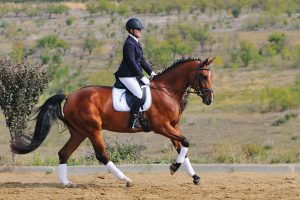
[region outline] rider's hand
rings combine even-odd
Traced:
[[[150,85],[150,82],[148,78],[144,76],[141,78],[141,80],[142,82],[147,85]]]
[[[152,80],[157,74],[153,71],[152,71],[150,75],[150,80]]]

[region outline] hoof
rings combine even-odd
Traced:
[[[66,184],[62,184],[63,188],[76,188],[77,187],[75,183],[70,182]]]
[[[170,171],[171,175],[172,175],[177,171],[181,164],[179,163],[172,163],[170,166]]]
[[[194,180],[193,181],[194,185],[200,185],[200,180],[201,178],[199,176],[195,175],[193,176]]]
[[[133,182],[126,182],[126,187],[132,187],[134,185]]]
[[[126,187],[132,187],[133,185],[133,183],[131,179],[125,176],[123,180],[124,181],[126,181]]]

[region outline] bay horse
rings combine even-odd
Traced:
[[[16,135],[11,141],[11,148],[13,153],[20,154],[25,154],[33,151],[39,147],[45,139],[49,132],[53,121],[58,120],[62,121],[68,128],[70,133],[70,137],[68,141],[58,153],[59,159],[59,179],[62,184],[67,187],[73,187],[76,186],[67,179],[67,168],[66,164],[71,155],[86,138],[90,140],[93,146],[97,160],[102,163],[120,180],[124,181],[128,187],[132,185],[132,180],[125,175],[110,160],[105,148],[101,133],[102,130],[107,130],[115,132],[127,132],[132,133],[144,131],[140,128],[136,130],[128,128],[129,112],[118,112],[113,109],[112,102],[112,87],[104,86],[86,86],[70,94],[57,94],[47,99],[43,105],[38,109],[37,113],[34,132],[32,136],[21,134]],[[145,112],[145,116],[149,123],[149,127],[151,131],[169,138],[178,152],[176,163],[170,164],[170,171],[173,176],[182,163],[187,173],[193,178],[193,183],[197,185],[200,183],[200,177],[195,173],[187,156],[189,142],[180,130],[179,124],[182,113],[181,101],[186,93],[195,93],[202,98],[203,104],[210,105],[213,101],[212,76],[210,65],[214,59],[201,60],[201,59],[188,58],[179,60],[153,78],[150,83],[152,99],[152,106]],[[61,104],[64,100],[63,111],[62,113]],[[195,91],[189,91],[190,87]]]

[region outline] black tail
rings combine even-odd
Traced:
[[[38,148],[46,138],[51,128],[53,120],[54,121],[60,120],[64,122],[65,122],[63,115],[62,116],[61,105],[62,101],[66,98],[65,94],[57,94],[46,100],[46,101],[37,111],[37,115],[35,119],[36,123],[34,133],[31,137],[25,134],[18,134],[14,136],[11,141],[11,148],[13,153],[20,154],[26,154],[31,152]]]

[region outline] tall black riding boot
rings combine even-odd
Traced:
[[[133,96],[131,106],[130,115],[129,128],[130,128],[134,129],[139,128],[135,126],[138,118],[141,101],[142,100],[135,96]]]

